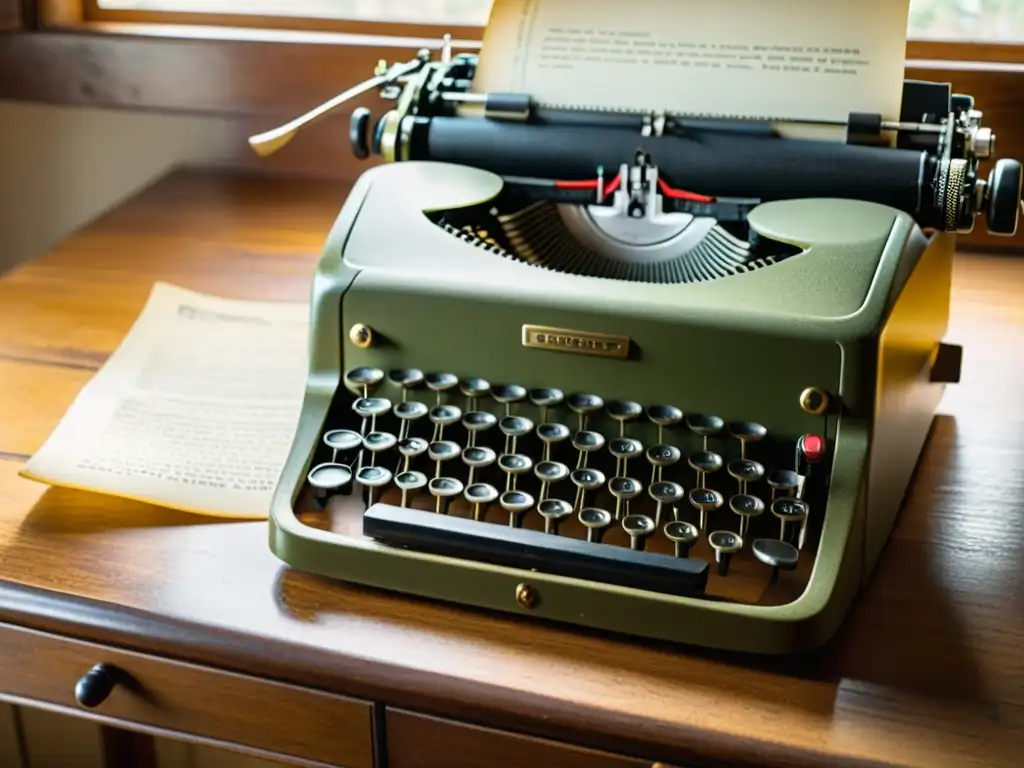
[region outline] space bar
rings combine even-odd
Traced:
[[[706,561],[694,558],[680,558],[539,532],[379,503],[369,508],[363,516],[363,534],[384,544],[440,555],[576,578],[639,589],[682,596],[701,595],[706,585],[709,567]]]

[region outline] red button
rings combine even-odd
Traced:
[[[801,443],[800,448],[807,461],[814,463],[820,461],[824,458],[826,451],[826,443],[823,437],[813,435],[804,435],[801,439]]]

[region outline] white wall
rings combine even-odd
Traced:
[[[172,165],[182,162],[198,162],[223,156],[227,145],[225,121],[213,118],[149,114],[97,109],[0,102],[0,273],[26,259],[33,258],[127,196],[156,179]]]

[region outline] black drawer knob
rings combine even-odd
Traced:
[[[100,705],[108,698],[116,683],[114,669],[106,664],[100,663],[94,666],[84,675],[80,678],[75,687],[75,698],[80,705],[87,708],[94,708]]]

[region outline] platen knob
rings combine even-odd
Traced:
[[[82,706],[88,708],[95,708],[104,702],[112,692],[116,682],[113,669],[106,664],[100,663],[94,666],[80,678],[75,687],[74,693],[76,701]]]
[[[1016,233],[1021,206],[1022,176],[1022,167],[1020,162],[1010,159],[1001,159],[996,162],[988,180],[988,203],[986,215],[988,230],[994,234],[1011,236]]]
[[[351,150],[357,159],[365,159],[370,155],[369,137],[369,124],[371,117],[371,111],[363,106],[354,110],[350,118],[349,135]]]

